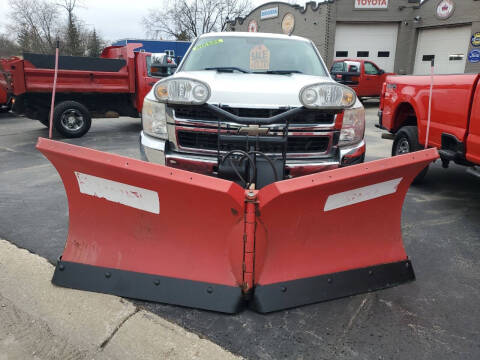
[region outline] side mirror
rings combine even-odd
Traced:
[[[156,77],[166,77],[172,75],[176,70],[177,65],[175,64],[153,64],[150,68],[150,75]]]
[[[382,75],[386,72],[382,69],[379,70],[379,75]]]

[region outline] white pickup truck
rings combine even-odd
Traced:
[[[365,111],[353,90],[332,80],[319,52],[310,40],[295,36],[261,33],[222,32],[202,35],[192,44],[175,74],[158,82],[146,96],[142,114],[141,151],[149,161],[169,166],[229,179],[239,178],[246,183],[255,182],[258,188],[271,182],[362,162],[365,154],[364,130],[365,126]],[[255,178],[257,170],[262,168],[261,160],[275,170],[262,179]]]

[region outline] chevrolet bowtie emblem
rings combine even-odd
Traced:
[[[246,126],[240,127],[239,131],[238,129],[238,134],[254,136],[255,135],[264,135],[268,133],[269,129],[267,128],[260,128],[259,125],[250,125]]]

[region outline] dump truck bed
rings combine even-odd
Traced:
[[[59,69],[57,83],[57,92],[70,93],[135,93],[135,68],[134,55],[132,49],[123,47],[114,53],[107,53],[106,57],[99,58],[64,56],[59,56]],[[52,91],[55,68],[55,55],[24,53],[23,59],[17,58],[2,61],[2,77],[6,79],[5,84],[0,81],[0,86],[7,89],[8,93],[17,96],[27,93],[48,93]]]

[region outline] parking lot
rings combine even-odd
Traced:
[[[412,260],[417,278],[415,282],[389,289],[264,315],[247,310],[237,315],[230,315],[160,304],[135,301],[136,304],[210,340],[238,355],[251,359],[332,359],[476,359],[480,357],[479,309],[480,285],[480,203],[479,179],[467,174],[465,168],[454,165],[448,170],[443,169],[438,161],[430,169],[423,185],[411,187],[404,204],[402,221],[403,237],[407,252]],[[35,148],[36,138],[49,136],[47,129],[38,122],[8,114],[0,114],[0,237],[41,256],[54,263],[62,251],[66,239],[68,224],[67,200],[61,180],[54,168]],[[117,119],[95,119],[89,133],[81,138],[62,141],[140,159],[138,146],[140,126],[139,119],[121,118]],[[379,102],[369,101],[367,105],[367,161],[390,156],[391,141],[380,138],[381,131],[374,127]]]

